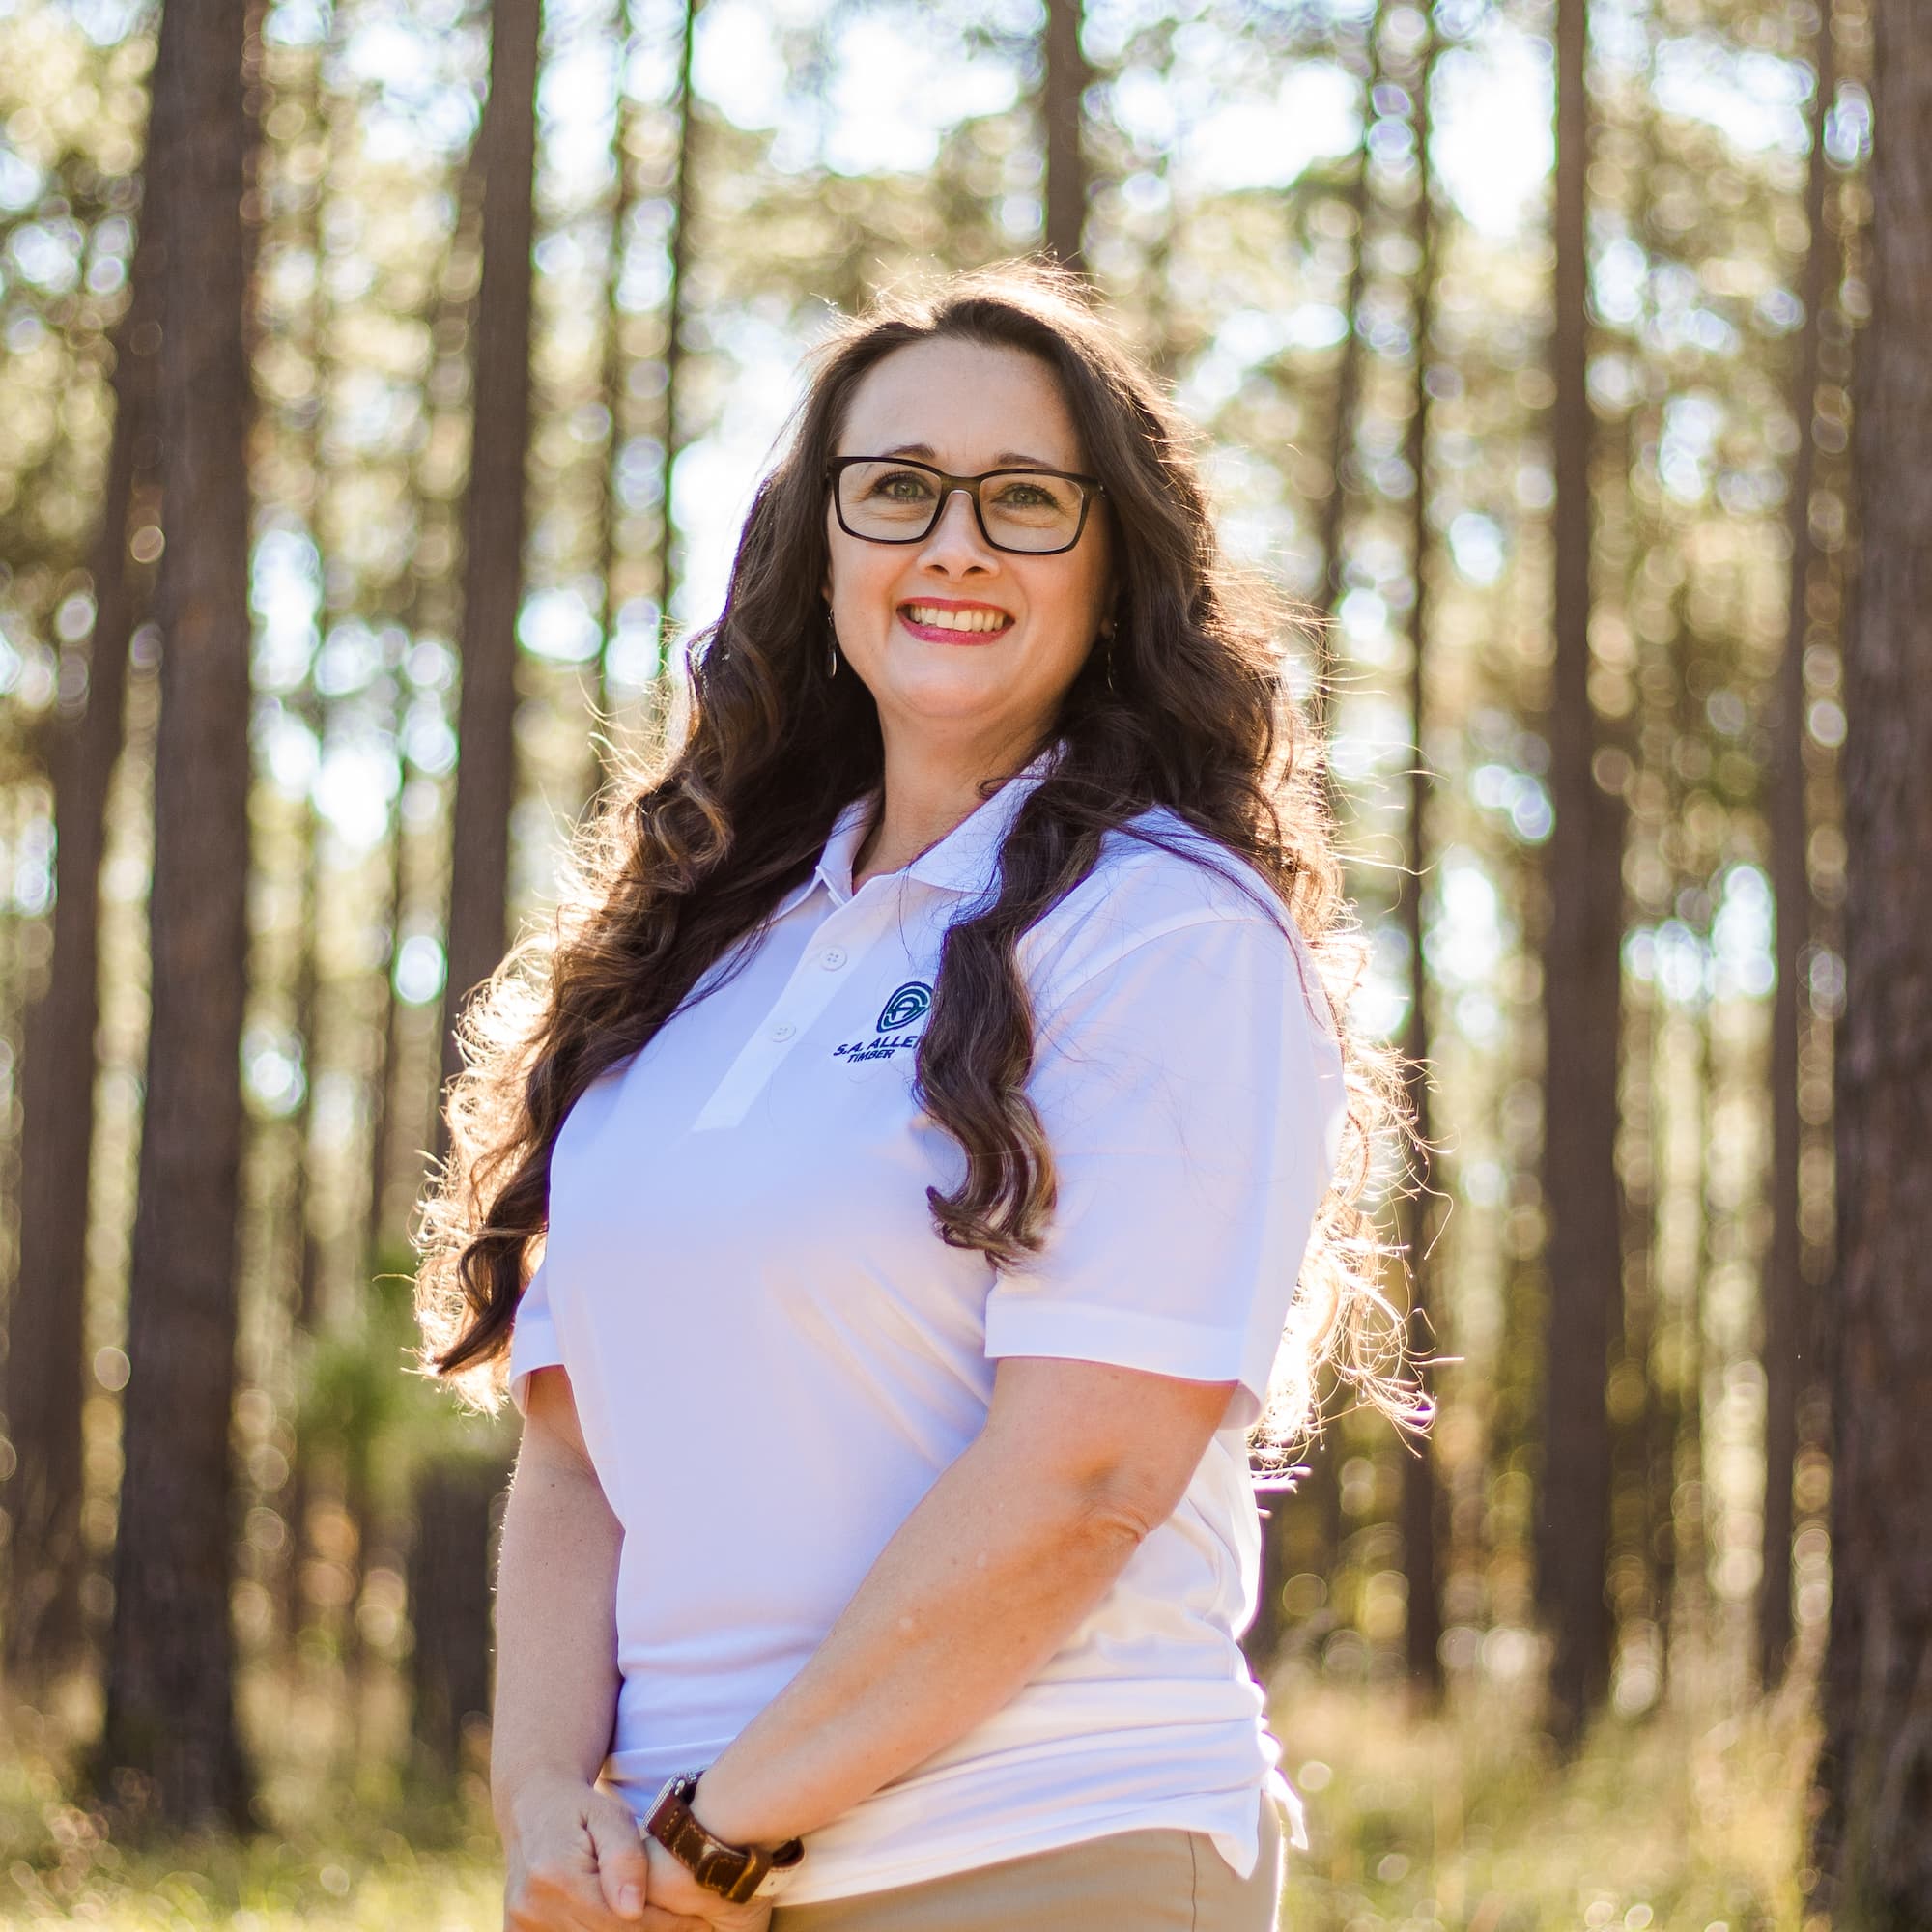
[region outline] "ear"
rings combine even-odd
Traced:
[[[1124,596],[1123,586],[1116,581],[1106,599],[1106,611],[1097,628],[1099,637],[1113,639],[1120,623]]]

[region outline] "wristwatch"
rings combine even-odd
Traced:
[[[689,1807],[702,1773],[678,1774],[666,1782],[641,1829],[667,1848],[702,1887],[734,1903],[777,1897],[790,1882],[804,1858],[803,1840],[795,1836],[774,1849],[734,1847],[715,1837],[694,1817]]]

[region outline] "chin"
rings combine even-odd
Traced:
[[[982,720],[1009,708],[1011,698],[1010,680],[993,676],[963,677],[957,675],[896,682],[875,696],[883,696],[888,707],[909,718],[925,719],[937,723],[957,724]]]

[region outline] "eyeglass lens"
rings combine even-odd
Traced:
[[[1050,552],[1069,546],[1080,526],[1083,496],[1077,484],[1050,473],[1016,470],[1000,472],[981,483],[980,501],[985,534],[995,546],[1018,552]],[[936,519],[944,487],[938,475],[916,466],[882,459],[847,465],[838,475],[841,520],[854,534],[889,542],[909,540],[923,536]]]

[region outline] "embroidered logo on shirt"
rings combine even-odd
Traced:
[[[842,1057],[851,1062],[893,1057],[900,1048],[917,1048],[922,1033],[901,1031],[925,1016],[931,1007],[932,989],[929,983],[914,980],[897,987],[881,1011],[872,1039],[839,1043],[833,1049],[833,1057]]]
[[[926,1013],[931,1006],[932,989],[929,984],[915,980],[903,984],[895,991],[882,1010],[875,1031],[882,1033],[907,1026]]]

